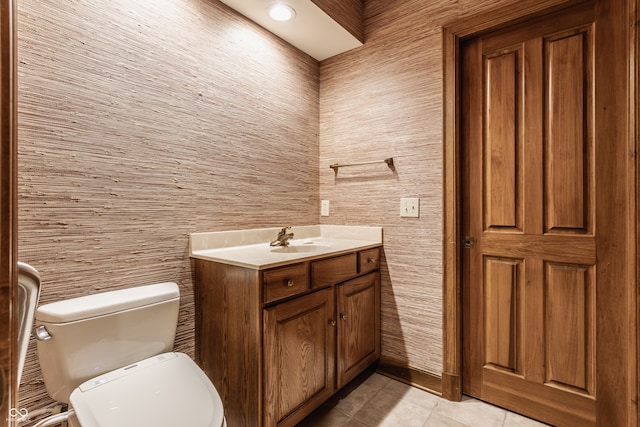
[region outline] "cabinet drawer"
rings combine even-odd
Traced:
[[[380,266],[380,248],[374,248],[358,252],[358,270],[360,274],[364,274],[378,269]]]
[[[289,266],[267,270],[263,274],[264,302],[267,303],[302,293],[310,288],[309,284],[308,267],[308,263],[302,263]]]
[[[313,262],[311,266],[312,274],[312,287],[315,288],[336,284],[354,277],[358,275],[357,268],[357,257],[355,253],[345,255],[323,260]]]

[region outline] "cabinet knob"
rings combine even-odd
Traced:
[[[334,319],[330,319],[328,323],[329,323],[330,326],[335,327],[336,325],[336,321]]]
[[[293,287],[294,283],[294,281],[289,279],[287,281],[287,286],[289,287]]]
[[[347,315],[344,313],[340,313],[340,319],[345,320],[347,320]]]
[[[368,264],[369,263],[375,264],[376,263],[376,259],[374,258],[368,257],[367,260]]]

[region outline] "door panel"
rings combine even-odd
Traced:
[[[547,365],[546,382],[587,394],[592,396],[595,391],[594,383],[595,327],[595,289],[593,285],[595,279],[594,268],[577,265],[567,265],[552,263],[546,263],[545,296],[545,344]],[[554,349],[563,349],[555,352]]]
[[[515,372],[522,372],[522,334],[520,330],[522,326],[522,311],[521,307],[522,293],[521,279],[522,275],[522,260],[514,260],[486,257],[484,261],[485,283],[484,305],[485,309],[485,364]]]
[[[591,204],[589,197],[591,190],[593,151],[592,136],[589,132],[592,126],[591,117],[593,113],[590,85],[592,81],[593,66],[591,56],[593,49],[593,35],[590,26],[567,33],[545,38],[544,50],[546,54],[545,65],[547,85],[545,116],[546,127],[545,146],[545,231],[564,231],[589,232],[593,212],[589,208]]]
[[[462,95],[463,199],[462,232],[476,238],[476,245],[463,254],[463,392],[555,425],[595,425],[595,372],[596,289],[595,164],[593,134],[594,92],[594,45],[593,6],[588,4],[529,23],[470,40],[462,48]]]
[[[518,159],[519,152],[517,127],[519,123],[518,116],[518,71],[520,60],[518,51],[508,51],[486,59],[486,139],[485,154],[486,170],[485,215],[486,221],[485,228],[498,227],[509,227],[521,230],[521,207],[517,196],[522,193],[518,172],[521,168]]]

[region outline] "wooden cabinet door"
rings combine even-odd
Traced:
[[[264,379],[263,418],[265,427],[276,426],[293,426],[333,394],[335,390],[335,342],[334,293],[333,288],[327,288],[277,305],[264,311],[264,357],[263,361]]]
[[[380,286],[379,273],[375,272],[343,283],[336,287],[338,319],[337,366],[337,387],[341,388],[350,381],[364,369],[380,357]]]
[[[615,150],[598,149],[594,132],[595,103],[595,31],[593,5],[589,4],[472,40],[463,47],[462,101],[463,109],[463,234],[472,238],[463,253],[463,392],[555,425],[595,425],[596,400],[596,347],[615,342],[620,337],[596,335],[598,320],[607,318],[607,310],[596,302],[596,295],[615,283],[597,283],[600,268],[607,269],[605,259],[616,255],[612,252],[595,252],[606,223],[615,223],[615,212],[608,218],[596,217],[596,200],[614,188],[599,172],[608,168]]]

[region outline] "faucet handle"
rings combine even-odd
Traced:
[[[292,227],[288,226],[287,227],[283,227],[278,234],[278,236],[285,236],[283,235],[287,234],[287,230],[288,230]]]

